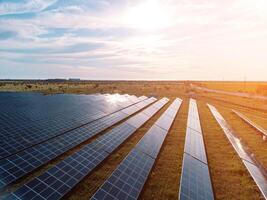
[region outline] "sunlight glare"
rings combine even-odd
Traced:
[[[107,98],[107,101],[111,103],[116,104],[119,102],[123,102],[127,100],[127,98],[122,95],[116,94],[111,94],[113,95],[109,95]]]
[[[164,28],[168,26],[171,20],[167,9],[157,1],[155,0],[149,0],[144,2],[129,9],[126,13],[126,15],[125,19],[127,24],[131,26],[133,28],[145,30],[156,30]]]

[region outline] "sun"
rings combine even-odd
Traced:
[[[156,0],[149,0],[128,9],[126,13],[125,18],[126,23],[131,27],[136,29],[149,30],[156,30],[164,28],[168,26],[170,21],[168,10]]]

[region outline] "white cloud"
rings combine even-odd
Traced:
[[[11,14],[16,14],[32,12],[37,12],[42,10],[56,2],[58,0],[21,0],[21,2],[11,2],[13,1],[5,2],[0,2],[0,15]]]
[[[24,57],[29,57],[36,61],[36,67],[45,65],[46,61],[48,66],[67,66],[72,70],[67,70],[66,74],[74,73],[75,69],[86,73],[85,67],[89,67],[88,76],[99,77],[107,73],[112,78],[116,77],[119,71],[127,77],[127,69],[130,74],[129,79],[135,76],[147,78],[153,73],[153,78],[161,77],[175,79],[205,78],[212,79],[212,73],[216,78],[225,72],[232,79],[244,76],[237,73],[231,73],[231,69],[235,71],[241,71],[246,68],[246,73],[258,69],[259,73],[249,73],[255,79],[262,78],[262,66],[267,66],[267,60],[263,55],[266,50],[267,43],[266,39],[267,33],[267,8],[265,0],[257,0],[257,4],[248,0],[222,1],[195,0],[187,1],[178,1],[170,0],[159,2],[169,9],[170,24],[156,29],[143,29],[126,22],[124,18],[126,11],[134,6],[133,2],[117,4],[102,3],[103,9],[97,12],[85,10],[81,5],[70,5],[38,13],[35,17],[27,19],[12,18],[8,19],[0,19],[0,31],[8,30],[18,33],[17,38],[10,38],[0,42],[0,49],[19,48],[21,53],[14,51],[6,54],[2,51],[1,55],[17,66],[25,64]],[[36,5],[25,4],[24,6],[6,9],[0,4],[0,13],[3,12],[40,11],[54,1],[37,1]],[[39,34],[44,34],[55,28],[62,28],[73,31],[81,29],[89,29],[88,34],[79,35],[67,32],[59,36],[50,38],[40,38]],[[100,43],[101,47],[88,51],[65,52],[60,50],[76,44],[84,44],[89,46],[94,43]],[[41,52],[23,53],[21,50],[34,49],[40,49],[44,48],[58,51],[52,54]],[[130,34],[122,37],[118,32],[128,30]],[[113,66],[114,72],[110,71],[109,66]],[[104,32],[101,36],[97,35],[102,31]],[[83,67],[75,68],[74,65]]]

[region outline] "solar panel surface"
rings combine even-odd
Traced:
[[[33,145],[44,141],[57,135],[63,134],[65,132],[73,129],[109,114],[139,101],[141,101],[136,97],[131,98],[120,95],[53,95],[27,94],[15,93],[11,95],[7,92],[7,97],[1,93],[1,98],[6,99],[11,96],[11,101],[3,100],[5,104],[1,104],[0,109],[2,113],[0,117],[0,158],[4,158]]]
[[[139,194],[142,189],[145,182],[154,163],[154,159],[142,152],[136,149],[135,149],[129,153],[129,154],[126,158],[112,174],[109,178],[101,187],[97,192],[91,199],[96,200],[111,200],[109,199],[133,200],[138,198]]]
[[[267,136],[267,130],[265,130],[265,129],[254,122],[252,121],[247,117],[243,114],[235,110],[232,110],[234,113],[247,123],[255,129],[262,133],[263,135]]]
[[[245,147],[243,143],[236,137],[234,132],[227,122],[225,120],[223,117],[214,106],[208,104],[208,106],[211,112],[216,120],[223,130],[226,136],[239,156],[254,180],[265,199],[267,199],[267,180],[265,174],[266,174],[265,169],[262,169],[258,164],[258,162],[254,156],[251,156],[251,154],[247,147]]]
[[[3,187],[7,185],[30,172],[36,168],[44,164],[70,149],[81,143],[112,125],[129,116],[129,115],[124,114],[122,110],[107,116],[74,130],[53,139],[40,144],[33,147],[20,152],[0,161],[0,187]],[[147,99],[142,102],[142,106],[149,105],[155,99]],[[139,107],[135,107],[138,103],[131,106],[140,109]]]
[[[179,193],[179,200],[205,200],[214,199],[211,180],[210,177],[208,164],[206,156],[205,147],[199,117],[196,101],[194,99],[190,99],[188,116],[185,141],[183,162]]]
[[[214,199],[213,194],[211,183],[209,176],[209,172],[208,165],[207,165],[200,161],[185,153],[183,159],[182,177],[180,185],[181,185],[180,190],[180,194],[179,199],[182,200],[210,200]]]
[[[114,170],[112,174],[104,183],[94,195],[91,199],[94,200],[110,199],[123,200],[127,199],[132,200],[137,199],[145,183],[157,157],[168,131],[158,126],[156,122],[142,138],[138,143],[133,149],[119,165],[116,170]],[[182,101],[180,99],[176,99],[162,115],[159,120],[163,122],[162,118],[170,119],[172,123],[180,106]],[[176,112],[171,119],[168,115],[172,109],[176,109]]]
[[[187,127],[186,131],[186,135],[184,152],[188,153],[188,154],[197,159],[207,164],[207,160],[205,150],[205,148],[202,135],[198,132],[188,127]]]
[[[56,199],[60,199],[83,178],[90,172],[111,153],[110,150],[116,148],[125,141],[128,137],[132,135],[136,129],[136,128],[130,125],[126,121],[116,127],[116,131],[113,129],[109,131],[105,134],[101,136],[91,143],[86,145],[76,152],[72,154],[62,161],[55,166],[51,168],[41,175],[35,178],[31,181],[21,187],[17,190],[6,197],[7,199],[12,198],[21,199],[25,199],[25,195],[30,195],[31,198]],[[36,179],[40,180],[43,184],[45,181],[46,185],[45,190],[37,193],[33,183]],[[164,104],[162,104],[162,99],[150,106],[156,107],[160,110]],[[111,139],[116,139],[112,144],[112,146],[109,146]],[[57,184],[48,184],[50,179]],[[144,123],[147,121],[143,121],[143,125]]]

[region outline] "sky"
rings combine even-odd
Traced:
[[[267,81],[267,0],[261,0],[142,0],[94,0],[0,0],[0,79],[34,79],[57,78],[103,79],[166,80],[258,80]]]

